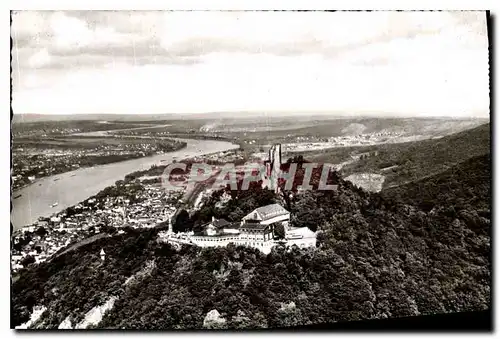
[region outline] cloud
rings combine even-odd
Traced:
[[[163,48],[154,27],[159,22],[152,19],[150,13],[129,13],[88,11],[90,12],[49,12],[45,13],[27,12],[17,12],[13,18],[12,35],[14,39],[14,48],[20,54],[19,67],[32,67],[28,59],[34,56],[25,57],[26,51],[41,48],[46,49],[52,62],[34,66],[59,69],[91,65],[96,65],[97,60],[104,64],[113,61],[141,64],[161,62],[176,64],[191,64],[196,61],[191,58],[181,58],[173,55]],[[44,27],[40,30],[31,28],[31,22],[35,23],[37,27]],[[160,11],[152,17],[161,18]],[[110,25],[104,25],[107,21]],[[157,22],[151,26],[151,22]],[[125,24],[128,23],[127,30]],[[87,17],[83,14],[87,13]]]
[[[31,68],[39,68],[44,66],[50,63],[51,59],[51,58],[47,50],[48,49],[42,49],[34,54],[28,59],[28,63]]]
[[[137,57],[144,58],[152,55],[168,56],[162,60],[180,63],[184,56],[195,57],[215,52],[269,53],[279,55],[297,55],[306,53],[321,53],[328,57],[334,57],[346,50],[353,50],[371,43],[384,42],[399,38],[412,38],[418,35],[437,33],[455,21],[462,25],[467,24],[468,15],[443,12],[232,12],[138,12],[97,11],[71,12],[19,12],[14,15],[12,28],[16,47],[21,48],[36,45],[46,49],[54,56],[104,55],[126,58],[132,64]]]
[[[485,13],[471,12],[177,12],[71,11],[67,12],[23,12],[14,14],[12,29],[14,41],[13,59],[14,101],[15,110],[26,112],[129,112],[195,112],[225,110],[307,109],[362,110],[436,114],[467,114],[473,111],[488,112],[488,60]]]
[[[13,34],[14,38],[14,43],[19,41],[26,42],[30,42],[44,35],[50,34],[49,29],[48,17],[53,14],[51,12],[47,12],[39,11],[41,12],[31,11],[15,11],[12,15],[12,25],[11,30]]]
[[[489,92],[472,88],[488,82],[480,65],[474,62],[461,62],[451,63],[445,68],[438,64],[433,65],[428,58],[410,67],[361,67],[316,56],[282,57],[271,55],[251,56],[243,53],[219,54],[205,56],[203,62],[189,67],[160,65],[131,68],[125,64],[120,67],[90,72],[75,73],[51,88],[21,93],[15,98],[14,103],[24,103],[24,110],[36,110],[42,107],[51,107],[51,112],[72,112],[149,113],[259,110],[317,110],[332,109],[352,112],[367,111],[371,113],[392,112],[409,115],[466,115],[477,110],[487,110]],[[465,72],[457,74],[455,70],[463,67]],[[74,101],[79,103],[75,108]]]

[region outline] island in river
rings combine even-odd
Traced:
[[[31,185],[18,190],[14,194],[20,197],[12,201],[11,220],[13,231],[36,222],[39,217],[45,217],[61,211],[82,201],[107,187],[124,178],[126,174],[136,171],[149,169],[153,165],[163,165],[170,162],[174,159],[179,160],[207,154],[225,151],[239,148],[239,146],[226,141],[210,140],[175,139],[187,143],[186,147],[178,151],[114,163],[80,169],[56,175],[59,180],[55,181],[53,176],[40,179],[36,185]]]

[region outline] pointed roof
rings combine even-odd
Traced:
[[[100,254],[101,255],[105,255],[105,253],[103,249],[101,249]]]

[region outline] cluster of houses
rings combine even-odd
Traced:
[[[317,150],[335,147],[347,147],[358,146],[375,145],[383,143],[398,142],[403,142],[405,138],[402,133],[396,132],[384,132],[359,134],[357,135],[349,135],[330,137],[322,140],[312,141],[313,140],[299,142],[299,141],[285,144],[288,152],[301,152],[311,150]],[[409,138],[412,140],[416,137],[413,136]]]
[[[11,261],[12,267],[12,271],[15,272],[22,268],[23,268],[22,260],[29,256],[33,257],[35,263],[40,263],[46,260],[60,249],[66,246],[77,238],[76,231],[70,230],[64,238],[55,233],[50,235],[51,236],[42,237],[38,235],[34,235],[29,242],[29,243],[25,245],[21,251],[12,250]],[[20,242],[22,235],[14,238],[12,246],[14,246]],[[26,231],[33,231],[35,230],[27,228]]]
[[[207,162],[211,161],[221,163],[230,163],[239,161],[245,159],[243,152],[240,150],[227,150],[229,151],[224,151],[216,153],[202,155],[200,156],[195,156],[191,158],[187,159],[194,162]]]
[[[11,264],[13,272],[23,268],[22,262],[28,256],[34,257],[36,263],[44,262],[59,250],[70,243],[79,241],[89,234],[89,230],[93,228],[93,232],[100,233],[102,224],[116,227],[129,226],[135,228],[153,227],[168,220],[177,209],[167,200],[176,200],[182,196],[182,192],[171,191],[165,192],[160,185],[147,185],[135,195],[143,201],[132,204],[122,197],[107,197],[99,199],[91,198],[72,207],[76,214],[68,215],[66,211],[62,211],[48,218],[41,218],[33,224],[15,231],[12,236]],[[22,249],[16,250],[20,241],[22,244],[27,235],[31,238],[29,242],[23,245]],[[42,236],[34,234],[38,228],[44,228],[46,233]],[[102,204],[97,208],[91,207],[98,203]]]

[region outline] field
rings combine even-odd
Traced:
[[[399,143],[427,139],[438,138],[487,123],[487,119],[403,118],[336,118],[321,116],[296,116],[274,117],[261,114],[257,117],[212,118],[208,115],[193,119],[150,120],[148,124],[168,124],[172,126],[163,126],[156,128],[147,128],[116,132],[115,135],[121,135],[159,137],[170,137],[226,140],[238,143],[245,150],[252,152],[262,152],[271,145],[277,143],[283,144],[283,152],[291,152],[294,148],[302,154],[317,150],[317,155],[321,157],[324,150],[336,154],[346,154],[345,151],[330,151],[338,147],[366,147],[388,143]],[[341,156],[340,160],[345,160],[346,156]]]

